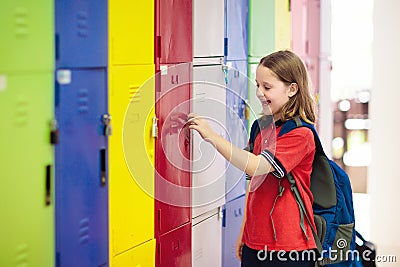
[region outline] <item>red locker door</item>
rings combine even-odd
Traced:
[[[157,70],[159,70],[159,64],[167,64],[176,63],[191,62],[192,58],[192,0],[176,0],[172,1],[158,0],[156,2],[156,58]]]
[[[157,267],[190,267],[192,259],[191,254],[191,236],[192,226],[190,222],[178,228],[173,231],[168,233],[161,236],[157,239],[156,264]]]
[[[191,63],[185,63],[177,65],[161,65],[161,71],[157,74],[156,85],[156,115],[158,119],[158,134],[155,147],[156,153],[155,162],[156,166],[155,181],[155,233],[156,237],[174,229],[186,223],[190,222],[191,216],[191,208],[190,210],[191,199],[190,150],[189,129],[185,126],[187,115],[190,111],[190,94],[191,88],[190,83]]]

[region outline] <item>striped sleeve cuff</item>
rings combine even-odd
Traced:
[[[279,161],[280,160],[277,160],[271,152],[267,150],[265,150],[261,152],[261,154],[272,166],[272,167],[276,170],[272,172],[273,175],[278,178],[282,178],[287,174],[285,169]]]

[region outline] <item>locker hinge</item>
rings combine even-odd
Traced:
[[[228,38],[226,38],[228,37],[224,38],[224,55],[227,56],[228,56]]]
[[[221,61],[222,67],[222,69],[224,73],[224,79],[226,86],[228,83],[228,75],[229,65],[227,65],[222,62]]]
[[[158,120],[156,116],[154,118],[153,116],[152,125],[152,134],[153,138],[157,138],[158,136],[158,128],[157,124]]]
[[[106,136],[110,136],[112,133],[111,119],[111,115],[107,114],[103,114],[102,119],[102,121],[104,125],[104,130],[103,134]]]
[[[223,219],[224,217],[222,207],[218,207],[218,219]]]
[[[51,127],[50,136],[50,142],[53,146],[54,145],[59,143],[59,132],[56,120],[52,120],[50,123],[50,129]]]

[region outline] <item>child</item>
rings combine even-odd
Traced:
[[[264,130],[272,131],[270,126],[260,131],[254,143],[254,149],[250,152],[236,147],[212,130],[206,121],[195,114],[189,114],[189,128],[198,131],[202,138],[214,145],[219,153],[225,157],[232,164],[245,172],[250,177],[265,177],[255,190],[247,189],[246,208],[241,229],[236,246],[236,253],[243,267],[272,266],[314,266],[316,258],[315,250],[316,246],[310,225],[305,222],[303,230],[300,224],[300,212],[287,178],[287,173],[292,172],[305,203],[306,210],[310,218],[313,218],[312,204],[313,198],[310,189],[310,177],[315,151],[315,146],[313,134],[310,129],[303,127],[296,128],[288,133],[278,137],[279,132],[285,122],[297,116],[309,123],[315,123],[314,102],[309,89],[308,75],[303,63],[297,55],[290,51],[279,51],[262,58],[256,71],[257,96],[261,103],[264,117],[273,118],[276,143],[265,147],[261,142]]]

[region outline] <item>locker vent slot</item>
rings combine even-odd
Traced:
[[[16,247],[16,251],[15,266],[19,267],[20,266],[28,266],[28,259],[29,261],[28,254],[28,245],[24,243],[25,244],[21,244]]]
[[[79,226],[79,242],[80,244],[84,244],[88,243],[90,236],[89,218],[84,218],[80,221]]]
[[[28,10],[24,8],[20,7],[15,10],[14,24],[15,26],[15,36],[18,38],[23,38],[27,36],[28,34]]]
[[[28,102],[25,97],[19,96],[16,102],[16,106],[15,115],[16,121],[15,119],[16,126],[23,126],[27,124],[28,122],[28,113],[29,115],[28,108]]]
[[[131,85],[130,84],[128,93],[129,95],[129,100],[133,102],[140,102],[141,94],[139,88],[140,90],[140,86],[135,85]]]
[[[76,19],[77,19],[76,23],[77,29],[77,35],[80,37],[87,37],[88,35],[88,15],[86,12],[82,11],[81,11],[76,14]]]
[[[78,110],[80,113],[84,113],[88,111],[89,107],[88,108],[89,98],[88,93],[88,89],[84,88],[78,90]]]

